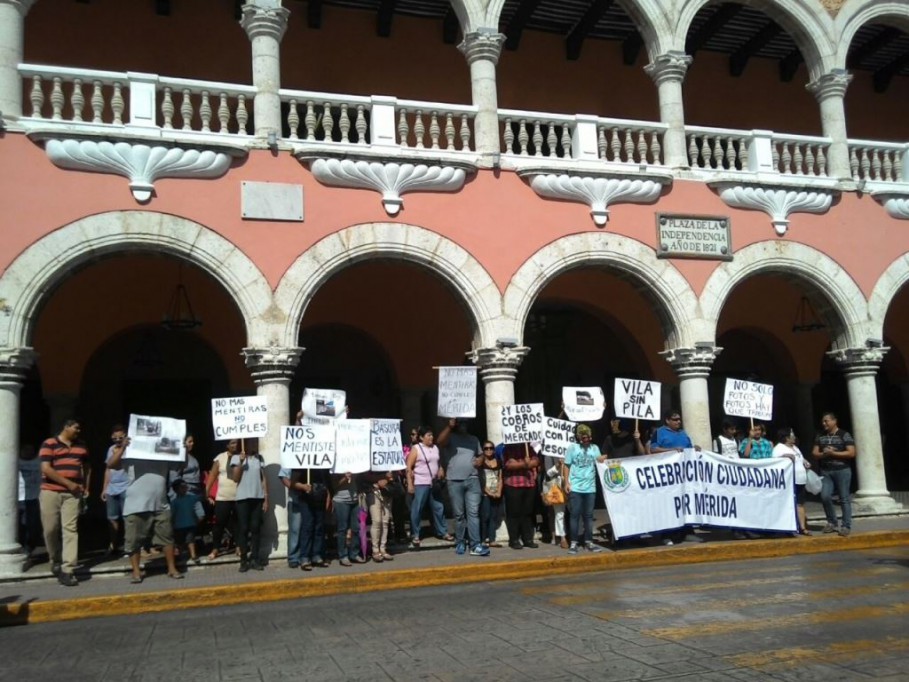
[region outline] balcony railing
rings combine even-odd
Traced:
[[[890,182],[909,182],[909,168],[907,168],[907,153],[909,153],[909,144],[876,142],[861,140],[850,140],[849,146],[851,176],[857,181]]]

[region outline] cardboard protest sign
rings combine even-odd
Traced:
[[[345,419],[347,410],[346,399],[346,392],[342,390],[305,388],[302,400],[301,408],[304,414],[303,419],[303,424],[320,425],[330,425],[337,419]]]
[[[403,450],[399,419],[371,419],[370,448],[370,467],[372,471],[392,471],[406,468]]]
[[[322,425],[307,425],[303,426],[282,426],[280,451],[281,459],[281,466],[288,469],[330,469],[334,465],[335,455],[335,427]]]
[[[542,403],[530,404],[506,405],[501,408],[502,439],[505,444],[520,443],[538,443],[543,441],[544,423],[544,407]]]
[[[224,440],[262,437],[267,434],[268,426],[268,420],[267,399],[263,396],[250,396],[246,397],[212,399],[212,419],[214,435],[216,440]]]
[[[370,470],[370,457],[371,451],[370,444],[371,428],[369,419],[350,419],[338,422],[335,426],[336,432],[336,443],[335,460],[332,473],[362,473]]]
[[[550,417],[545,417],[544,422],[544,438],[541,455],[560,458],[564,458],[568,448],[571,444],[577,442],[575,435],[575,423],[570,421],[558,419]]]
[[[661,409],[661,384],[657,382],[628,379],[616,378],[614,386],[614,400],[613,409],[617,418],[626,418],[648,420],[659,420]]]
[[[753,418],[766,421],[772,421],[773,395],[773,386],[768,384],[762,384],[750,381],[727,378],[725,386],[724,399],[724,410],[727,415]]]
[[[562,400],[566,416],[573,422],[590,421],[598,421],[602,418],[605,407],[605,397],[601,387],[562,387]]]
[[[127,459],[138,459],[177,462],[185,462],[185,452],[184,441],[186,434],[186,424],[185,420],[164,417],[130,414],[127,435],[131,441],[123,456]]]
[[[447,366],[438,368],[439,372],[437,413],[439,417],[452,418],[474,418],[476,414],[477,380],[477,366]]]

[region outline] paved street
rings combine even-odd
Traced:
[[[69,622],[3,629],[4,680],[281,680],[639,680],[909,680],[909,547],[606,572],[548,579],[474,584]]]

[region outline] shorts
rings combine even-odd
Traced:
[[[126,492],[114,495],[108,494],[106,502],[106,511],[108,520],[112,521],[116,521],[123,517],[123,508],[125,497],[125,493]]]
[[[152,537],[151,544],[155,546],[164,546],[173,545],[174,541],[170,510],[164,510],[157,512],[146,512],[131,514],[125,517],[125,551],[130,554],[140,551],[148,539]]]
[[[174,529],[175,544],[182,546],[188,546],[196,543],[196,528],[182,528],[180,529]]]
[[[806,500],[806,488],[804,484],[796,484],[795,489],[795,497],[797,505],[804,505]]]

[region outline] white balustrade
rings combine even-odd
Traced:
[[[909,182],[909,169],[907,165],[909,150],[909,145],[901,143],[891,143],[860,140],[849,140],[849,147],[851,176],[857,181],[893,182],[902,183]]]
[[[640,121],[605,118],[599,118],[597,126],[597,139],[598,157],[605,161],[635,165],[663,165],[663,136],[668,126],[664,124],[657,124]]]
[[[517,110],[499,109],[499,117],[502,133],[502,153],[545,158],[572,158],[572,140],[576,125],[576,117],[567,115],[559,115]]]
[[[707,170],[732,170],[747,171],[752,150],[753,131],[735,130],[696,126],[686,126],[686,139],[689,163],[692,169]]]
[[[469,152],[474,150],[473,139],[473,124],[477,108],[470,106],[433,103],[405,100],[397,100],[396,105],[397,127],[397,141],[402,148]]]
[[[830,142],[829,138],[773,133],[772,138],[774,167],[782,175],[800,175],[818,177],[827,177],[827,159],[829,152]]]

